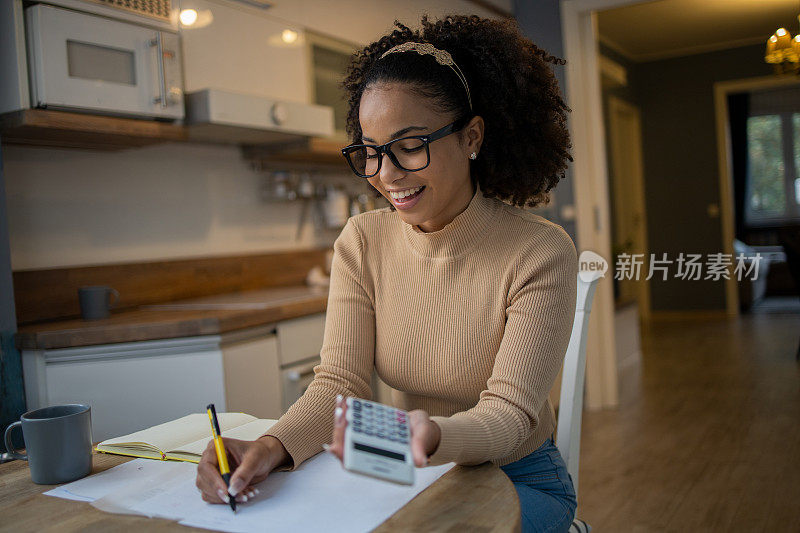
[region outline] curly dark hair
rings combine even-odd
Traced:
[[[430,99],[437,110],[452,115],[454,119],[479,115],[484,119],[485,131],[480,157],[470,161],[473,184],[477,180],[486,197],[496,197],[515,206],[535,206],[550,203],[549,192],[564,176],[572,147],[567,126],[567,112],[571,111],[561,96],[557,79],[548,63],[566,64],[566,60],[550,55],[521,34],[516,21],[486,19],[478,16],[450,15],[431,23],[426,13],[421,20],[421,28],[415,32],[395,19],[396,29],[353,54],[342,85],[348,102],[346,131],[352,143],[359,143],[362,133],[359,118],[359,105],[363,92],[373,84],[385,82],[407,83],[414,92]],[[438,64],[432,56],[413,53],[394,53],[379,59],[384,52],[394,46],[409,41],[426,42],[450,53],[466,78],[470,89],[473,107],[471,112],[463,84],[453,70]]]

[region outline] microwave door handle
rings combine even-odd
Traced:
[[[160,103],[162,108],[167,108],[167,102],[166,79],[164,66],[162,32],[157,32],[156,38],[149,41],[150,46],[156,46],[158,67],[160,97],[154,99],[154,103]]]

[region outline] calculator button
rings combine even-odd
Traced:
[[[353,400],[353,406],[356,408],[360,408],[361,406],[361,402],[358,400]]]
[[[375,433],[369,428],[365,428],[363,432],[367,435],[371,436]]]
[[[373,404],[369,403],[365,403],[364,405],[367,409],[371,409],[373,408]]]

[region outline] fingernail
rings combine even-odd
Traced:
[[[244,487],[244,482],[238,477],[233,483],[231,483],[228,489],[228,493],[232,496],[234,496],[240,492]]]
[[[248,497],[246,495],[242,494],[241,497],[243,502],[247,502],[248,501]]]
[[[337,394],[336,399],[337,406],[339,404],[341,404],[343,397],[341,394]]]
[[[260,494],[260,490],[256,488],[257,489],[254,489],[256,495]]]
[[[330,444],[324,443],[323,442],[322,446],[325,451],[328,451],[330,448]]]
[[[343,411],[341,407],[337,407],[334,414],[335,416],[335,420],[337,423],[341,422]]]
[[[225,503],[229,503],[229,495],[222,490],[223,489],[219,489],[218,488],[217,493],[221,500],[225,502]]]
[[[255,494],[254,491],[251,490],[247,495],[250,499],[254,498]]]

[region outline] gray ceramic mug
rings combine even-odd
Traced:
[[[37,409],[23,414],[20,421],[14,422],[6,429],[4,437],[5,445],[11,457],[28,461],[33,483],[40,484],[53,484],[69,482],[83,477],[92,472],[92,461],[91,411],[90,406],[79,404],[67,404]],[[11,433],[16,426],[21,426],[27,454],[22,454],[15,450],[11,441]]]
[[[78,289],[79,302],[82,318],[86,320],[94,320],[108,318],[110,314],[110,309],[119,302],[120,293],[111,287],[103,286],[85,286]]]

